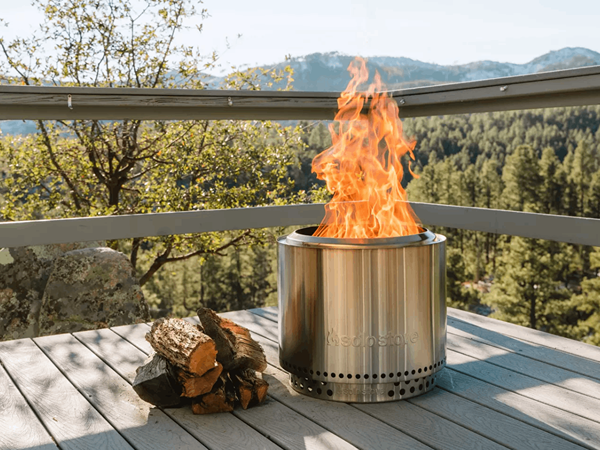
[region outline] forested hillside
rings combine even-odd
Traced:
[[[418,140],[419,177],[408,184],[409,199],[416,201],[600,218],[600,158],[598,145],[600,117],[600,106],[579,108],[567,108],[405,120],[405,132]],[[443,228],[449,242],[448,265],[448,303],[453,306],[489,313],[493,317],[538,329],[600,344],[600,277],[600,249],[546,241]]]

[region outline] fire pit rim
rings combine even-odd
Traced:
[[[364,249],[395,248],[411,246],[430,245],[445,240],[444,236],[436,234],[423,227],[419,227],[422,231],[418,234],[387,238],[371,238],[367,239],[363,238],[339,238],[317,237],[312,235],[317,228],[316,226],[300,228],[285,236],[278,238],[278,242],[293,246],[302,247],[328,248],[343,249]]]

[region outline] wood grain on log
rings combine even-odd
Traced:
[[[165,407],[170,407],[179,406],[180,402],[181,387],[178,382],[173,369],[168,360],[162,356],[156,353],[149,356],[142,366],[138,367],[135,378],[133,382],[133,388],[141,399],[156,406]]]
[[[151,344],[155,351],[163,356],[176,366],[198,376],[202,376],[208,371],[215,368],[217,352],[214,341],[197,327],[181,319],[172,319],[159,319],[153,323],[150,333],[146,333],[146,340]]]
[[[190,373],[182,369],[178,370],[177,375],[178,379],[181,384],[182,388],[181,396],[193,398],[204,394],[210,392],[215,383],[219,378],[223,370],[223,366],[217,362],[217,367],[210,370],[200,377]]]
[[[253,405],[262,403],[266,397],[268,387],[268,383],[257,375],[255,371],[250,369],[230,375],[236,390],[237,396],[243,409],[247,409],[249,405]]]
[[[251,336],[249,330],[236,324],[230,320],[219,317],[215,312],[207,308],[202,308],[198,310],[198,316],[205,332],[214,340],[218,352],[217,359],[224,367],[226,371],[251,369],[262,372],[266,369],[267,365],[266,357],[262,348]]]
[[[227,376],[222,375],[218,381],[210,392],[192,400],[192,410],[194,414],[206,414],[222,412],[228,412],[233,411],[236,398],[229,387],[230,383]]]

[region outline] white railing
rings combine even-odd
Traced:
[[[10,247],[131,238],[271,227],[312,225],[320,223],[324,215],[323,204],[294,205],[160,213],[13,222],[0,223],[0,248]],[[414,210],[425,226],[438,226],[550,240],[575,244],[600,246],[600,219],[552,215],[491,209],[410,202]]]
[[[42,87],[0,85],[0,119],[246,119],[332,119],[336,109],[336,99],[340,93],[245,91],[193,91],[187,90]],[[272,206],[236,209],[161,213],[0,223],[0,247],[9,247],[220,231],[240,229],[318,224],[324,216],[323,204]],[[393,91],[391,95],[399,100],[401,117],[406,117],[579,105],[600,104],[600,66],[504,78]],[[440,226],[587,245],[600,246],[600,219],[572,217],[434,204],[412,203],[415,212],[426,226]]]

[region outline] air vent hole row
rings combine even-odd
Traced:
[[[432,376],[429,380],[425,378],[414,380],[413,379],[414,385],[409,387],[411,379],[405,382],[405,388],[401,387],[398,391],[401,397],[407,394],[407,389],[410,394],[414,394],[417,390],[422,393],[423,389],[428,389],[430,386],[433,387],[436,381],[436,376]],[[312,386],[306,385],[300,380],[292,379],[291,382],[296,388],[300,388],[302,390],[307,389],[309,393],[315,392],[319,395],[323,394],[321,387],[316,387],[316,389]],[[328,383],[310,380],[307,382],[323,386]],[[390,397],[394,397],[397,390],[389,390],[387,395]],[[325,392],[328,397],[333,396],[333,391],[329,389]],[[399,387],[401,383],[394,383],[394,387]]]
[[[382,379],[406,376],[424,373],[425,374],[429,371],[431,371],[446,364],[446,357],[436,363],[427,367],[411,370],[413,371],[398,372],[395,374],[391,372],[388,374],[384,373],[380,374],[349,374],[325,372],[311,370],[282,361],[281,362],[283,368],[289,371],[301,372],[307,374],[326,377],[329,378],[352,379],[356,379],[358,380],[363,379],[367,380],[372,378],[374,380],[380,378]]]

